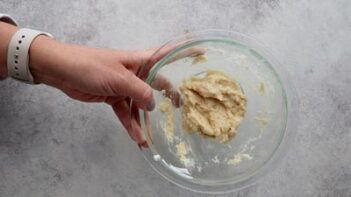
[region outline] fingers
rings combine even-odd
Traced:
[[[171,89],[170,90],[166,90],[164,93],[164,96],[170,99],[171,100],[173,105],[177,108],[179,108],[182,104],[181,96],[179,92],[175,90]]]
[[[155,48],[147,50],[135,51],[124,51],[122,52],[118,51],[119,56],[120,54],[121,62],[127,69],[132,71],[140,77],[141,76],[140,72],[145,70],[145,73],[148,73],[150,67],[148,66],[152,65],[158,61],[166,55],[172,50],[176,47],[168,45],[161,48]],[[155,56],[153,55],[157,52],[159,52]]]
[[[183,43],[178,43],[180,44],[167,44],[159,48],[153,48],[148,50],[142,51],[136,51],[130,52],[130,55],[126,55],[125,57],[130,57],[128,58],[124,58],[123,63],[125,65],[127,65],[128,69],[133,70],[137,75],[139,77],[143,79],[147,76],[150,70],[154,65],[154,64],[160,60],[172,51],[182,44]],[[205,50],[200,48],[191,48],[179,53],[168,61],[166,64],[168,64],[177,60],[187,57],[192,57],[200,55],[205,53]]]
[[[145,112],[145,124],[147,133],[152,144],[153,144],[153,138],[152,134],[151,129],[150,117],[149,112]]]
[[[160,74],[157,74],[154,79],[151,85],[151,87],[155,89],[160,91],[163,90],[167,90],[172,88],[172,84],[171,83],[167,78]]]
[[[154,48],[147,50],[143,53],[143,57],[146,61],[150,61],[148,62],[153,65],[154,64],[158,61],[164,57],[177,47],[179,45],[173,45],[167,44],[162,47],[158,48]]]
[[[129,72],[120,73],[122,79],[113,87],[118,87],[116,93],[131,97],[135,101],[137,106],[145,110],[149,111],[153,110],[155,106],[155,102],[153,98],[153,92],[151,88],[145,83],[143,81],[147,76],[150,70],[155,63],[165,56],[171,51],[175,49],[179,45],[169,45],[169,44],[157,49],[152,49],[144,51],[135,52],[131,52],[130,58],[125,58],[122,63],[126,65],[135,65],[130,68],[124,69]],[[161,90],[163,89],[167,91],[166,96],[173,96],[171,99],[178,108],[180,105],[180,98],[179,94],[175,91],[171,91],[172,85],[168,80],[161,76],[156,76],[160,78],[158,80],[157,77],[152,85],[155,89]],[[196,56],[204,54],[205,50],[200,48],[189,48],[170,59],[167,63],[170,63],[179,59]],[[139,69],[135,69],[136,66]],[[135,76],[135,72],[138,74]],[[124,56],[128,57],[128,55]]]
[[[126,69],[125,70],[119,71],[115,77],[115,79],[111,87],[116,95],[124,95],[124,96],[132,98],[138,105],[142,109],[150,111],[154,109],[155,105],[155,102],[153,96],[153,91],[151,87],[132,73]]]
[[[173,57],[164,64],[169,64],[180,59],[182,59],[188,57],[195,57],[201,55],[203,55],[205,52],[205,50],[201,48],[190,48],[185,50],[181,52],[180,52]]]
[[[175,107],[180,107],[181,103],[181,97],[178,91],[174,89],[171,83],[167,78],[160,74],[157,74],[151,86],[153,88],[160,91],[164,90],[163,94],[165,95],[163,96],[170,98],[172,102]]]
[[[134,54],[141,59],[142,59],[143,64],[141,65],[137,65],[139,69],[138,70],[137,76],[141,78],[141,79],[145,79],[147,77],[150,70],[154,65],[157,62],[165,56],[171,51],[177,47],[174,45],[166,45],[160,48],[155,48],[143,51],[139,51]]]
[[[131,138],[135,141],[136,141],[135,132],[133,129],[130,114],[129,107],[125,100],[112,104],[112,107],[115,113],[124,127],[127,131]]]
[[[141,145],[145,146],[146,142],[146,141],[141,131],[141,128],[139,124],[137,119],[131,115],[129,106],[125,99],[122,101],[113,104],[112,107],[115,113],[127,131],[130,137],[140,145]]]
[[[136,139],[138,139],[138,141],[142,141],[142,143],[138,143],[140,149],[142,147],[147,148],[148,146],[146,141],[143,135],[141,126],[140,125],[140,121],[139,110],[137,106],[136,105],[132,105],[131,113],[133,122],[133,126],[134,130],[139,131],[137,132],[136,133]]]

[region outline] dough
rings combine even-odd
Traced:
[[[175,121],[175,114],[171,99],[167,98],[165,98],[160,104],[160,111],[166,115],[166,120],[164,128],[166,135],[168,141],[173,142],[174,127]]]
[[[265,93],[265,85],[262,81],[259,85],[258,90],[262,95]]]
[[[181,162],[186,166],[193,166],[194,164],[193,160],[192,160],[188,158],[187,157],[188,153],[189,155],[189,151],[187,147],[184,142],[180,142],[180,143],[176,145],[177,156],[179,157]]]
[[[251,160],[252,158],[253,157],[248,154],[244,153],[240,153],[236,155],[235,154],[234,158],[230,159],[227,163],[232,165],[236,165],[240,164],[243,160]]]
[[[226,142],[233,138],[236,133],[236,129],[239,125],[245,114],[246,110],[247,99],[243,94],[238,83],[221,72],[209,70],[204,77],[192,77],[183,81],[180,90],[183,97],[182,116],[182,125],[185,130],[189,132],[198,132],[205,136],[217,138],[222,142]]]
[[[204,55],[200,55],[195,57],[194,58],[192,62],[193,65],[200,63],[204,63],[208,61],[207,57]]]
[[[256,116],[255,119],[259,124],[261,128],[265,127],[269,122],[269,119],[267,117],[263,116]]]

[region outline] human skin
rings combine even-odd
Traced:
[[[142,80],[136,76],[140,68],[148,61],[155,50],[129,51],[89,47],[64,43],[40,34],[32,43],[29,50],[29,63],[31,72],[36,82],[44,84],[60,89],[71,98],[85,102],[104,102],[111,106],[121,122],[128,132],[131,138],[137,142],[139,146],[147,146],[139,125],[137,118],[132,118],[129,103],[132,98],[135,103],[136,108],[140,108],[144,110],[152,110],[155,106],[152,88]],[[0,78],[4,79],[8,77],[7,70],[7,51],[8,45],[12,36],[18,29],[17,27],[6,23],[0,22]],[[156,61],[169,51],[167,49],[157,57],[154,57],[152,61]],[[165,83],[162,82],[158,84],[159,88],[170,85],[164,80]]]
[[[180,98],[178,92],[174,92],[170,83],[166,78],[160,75],[156,76],[151,87],[143,81],[151,67],[159,60],[176,47],[175,45],[169,45],[165,46],[160,50],[155,49],[130,51],[102,48],[96,48],[72,44],[64,43],[44,35],[40,35],[34,39],[29,49],[29,68],[34,78],[35,82],[48,85],[59,89],[72,98],[84,102],[103,102],[109,104],[112,108],[122,124],[128,132],[131,138],[141,147],[147,147],[146,141],[141,131],[138,113],[138,109],[149,111],[153,110],[155,106],[155,102],[153,98],[153,89],[160,90],[166,90],[167,96],[173,95],[172,101],[178,108],[180,104]],[[13,35],[18,29],[18,27],[0,21],[0,80],[8,77],[7,62],[7,51],[10,40]],[[205,50],[194,48],[190,48],[171,59],[169,63],[185,57],[202,55]],[[130,104],[133,99],[133,105]]]

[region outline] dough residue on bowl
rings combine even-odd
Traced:
[[[270,120],[265,116],[256,116],[255,119],[260,126],[262,128],[266,126],[269,122]]]
[[[235,154],[234,158],[230,159],[227,163],[231,165],[237,165],[241,163],[242,161],[247,160],[251,160],[252,158],[252,156],[246,153],[240,153],[236,155]]]
[[[194,164],[193,160],[192,160],[188,158],[187,157],[188,153],[189,155],[189,151],[187,147],[184,142],[180,142],[180,143],[176,145],[176,153],[178,157],[179,157],[181,162],[186,166],[189,167],[189,166],[193,166]]]
[[[168,141],[173,142],[174,127],[175,121],[175,114],[171,99],[167,98],[166,98],[160,103],[159,107],[160,111],[166,115],[166,120],[164,128],[165,133]]]
[[[218,71],[209,70],[204,77],[196,76],[184,80],[180,88],[181,93],[183,97],[182,116],[182,125],[185,130],[189,132],[198,132],[205,136],[217,138],[222,142],[226,142],[233,138],[237,132],[236,130],[244,116],[246,111],[247,100],[238,83],[223,73]]]
[[[207,57],[204,55],[199,55],[195,57],[194,58],[192,62],[193,65],[200,63],[204,63],[208,61]]]
[[[266,90],[265,86],[266,85],[262,82],[261,81],[258,87],[258,91],[263,95],[265,92],[265,88]]]

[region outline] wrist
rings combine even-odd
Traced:
[[[0,22],[0,41],[1,39],[0,46],[0,79],[2,78],[6,78],[8,75],[7,63],[7,59],[8,47],[11,39],[18,29],[16,26],[5,23],[4,22]]]
[[[30,47],[29,52],[29,63],[30,69],[35,81],[39,83],[43,83],[48,85],[52,85],[54,83],[59,83],[56,81],[60,80],[57,71],[64,65],[61,63],[62,59],[62,54],[64,50],[63,48],[63,44],[49,37],[42,35],[40,35],[33,41]]]

